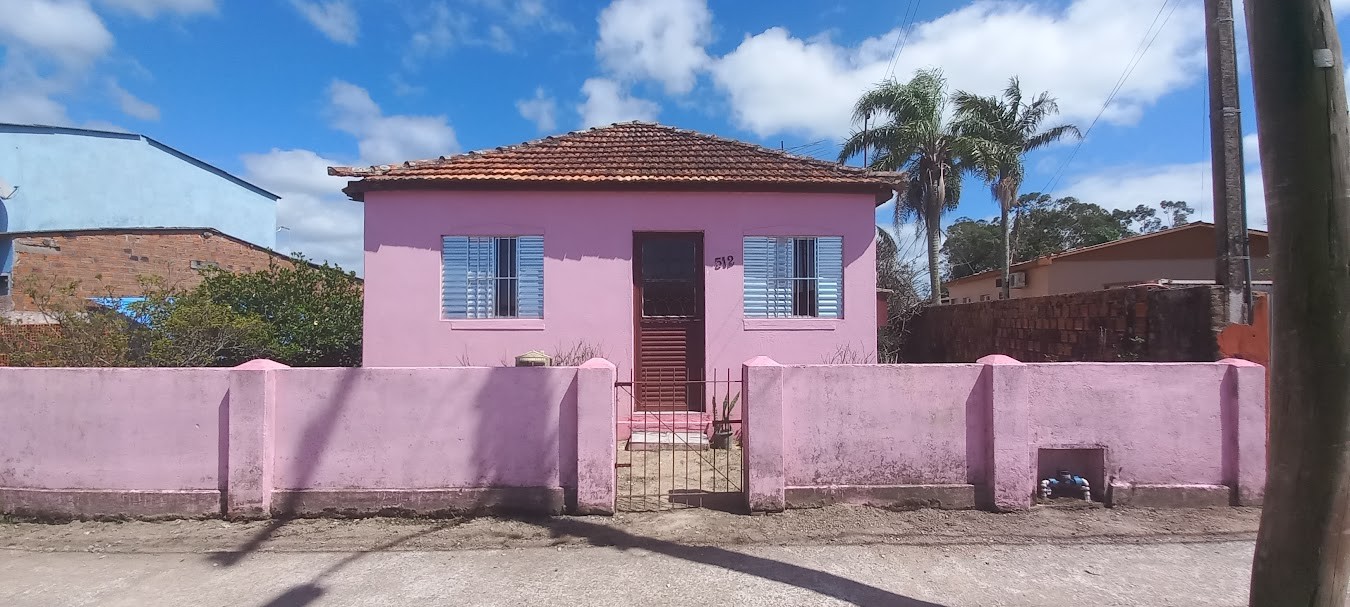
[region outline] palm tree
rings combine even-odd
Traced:
[[[840,163],[860,153],[870,152],[869,170],[897,173],[897,198],[894,219],[897,229],[903,221],[913,220],[925,231],[927,239],[930,289],[929,300],[936,303],[941,295],[939,256],[942,214],[957,207],[965,158],[975,149],[972,143],[943,117],[947,101],[946,82],[939,69],[919,70],[907,84],[888,80],[865,92],[854,107],[854,123],[865,123],[876,117],[874,126],[854,131],[844,144],[839,156]]]
[[[1081,133],[1076,126],[1067,124],[1041,130],[1042,121],[1059,112],[1056,100],[1043,91],[1029,103],[1024,103],[1019,80],[1013,76],[1001,97],[974,95],[960,90],[954,97],[957,129],[971,141],[975,148],[969,158],[974,170],[990,185],[992,194],[999,204],[1002,229],[1002,298],[1010,297],[1010,274],[1011,258],[1009,214],[1017,202],[1024,175],[1024,157],[1028,153],[1069,136],[1081,138]]]

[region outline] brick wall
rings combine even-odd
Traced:
[[[1003,354],[1025,362],[1076,361],[1208,361],[1218,360],[1216,336],[1222,328],[1221,301],[1217,289],[1208,286],[1179,289],[1140,287],[930,307],[908,322],[900,356],[904,362],[971,362],[990,354]]]
[[[287,257],[211,230],[124,230],[126,231],[70,232],[18,237],[14,239],[15,259],[12,275],[13,289],[11,309],[15,311],[34,311],[34,304],[24,291],[27,285],[48,284],[52,281],[78,280],[80,285],[77,295],[81,297],[128,297],[141,295],[140,276],[159,276],[171,285],[191,288],[200,282],[199,272],[193,267],[213,264],[227,270],[246,272],[264,269],[272,259],[284,264],[292,263]]]

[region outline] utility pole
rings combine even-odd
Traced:
[[[1274,278],[1268,479],[1253,566],[1250,606],[1342,607],[1346,594],[1350,555],[1350,136],[1342,49],[1329,0],[1246,0],[1246,18],[1270,233],[1271,259]]]
[[[1250,264],[1245,206],[1245,182],[1235,37],[1232,0],[1205,0],[1211,146],[1213,207],[1216,232],[1216,283],[1224,287],[1224,307],[1227,323],[1248,323],[1251,303]]]

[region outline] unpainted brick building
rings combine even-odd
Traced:
[[[293,262],[289,257],[209,228],[166,228],[136,229],[117,228],[111,229],[21,233],[13,235],[15,257],[7,291],[0,289],[0,311],[9,312],[22,321],[24,314],[38,311],[27,291],[32,288],[41,289],[73,281],[78,283],[76,295],[84,298],[143,296],[142,278],[158,277],[168,285],[189,288],[201,283],[200,270],[211,266],[239,272],[263,270],[272,262],[290,266]]]

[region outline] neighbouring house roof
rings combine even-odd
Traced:
[[[140,140],[153,147],[262,196],[269,198],[275,202],[280,196],[208,163],[165,144],[145,135],[136,133],[35,124],[21,124],[0,122],[0,131],[18,133],[54,135],[67,135],[135,140]]]
[[[367,191],[398,189],[520,189],[532,187],[561,188],[687,189],[769,191],[871,192],[884,199],[890,198],[892,177],[813,158],[802,157],[757,145],[652,123],[625,122],[498,148],[424,160],[360,168],[329,167],[329,175],[356,178],[343,191],[360,202]]]
[[[1072,249],[1059,253],[1044,256],[1011,265],[1011,271],[1018,271],[1033,267],[1050,265],[1057,261],[1110,248],[1133,244],[1147,240],[1191,235],[1198,236],[1200,231],[1213,231],[1214,224],[1207,222],[1192,222],[1182,226],[1094,245]],[[946,285],[958,285],[992,278],[1001,275],[1001,269],[995,269],[947,281]],[[1265,239],[1268,233],[1260,230],[1249,229],[1249,236]]]

